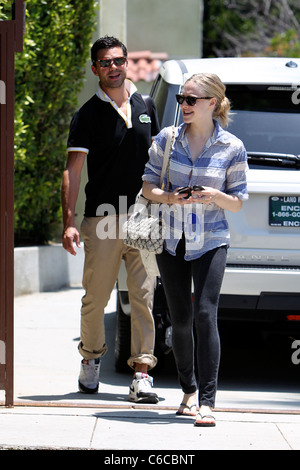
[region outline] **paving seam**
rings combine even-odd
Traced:
[[[62,402],[58,403],[54,402],[42,402],[38,401],[24,402],[18,401],[11,407],[6,407],[5,402],[0,402],[0,407],[13,408],[23,407],[34,408],[90,408],[107,410],[108,409],[131,410],[172,411],[176,411],[179,407],[158,405],[134,404],[122,405],[102,404],[75,402]],[[215,408],[214,412],[239,413],[267,414],[286,415],[300,415],[300,410],[298,409],[285,410],[275,409],[277,410],[259,408],[261,409],[247,408]]]

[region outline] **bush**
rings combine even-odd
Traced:
[[[298,58],[300,55],[300,35],[298,31],[291,29],[284,33],[275,35],[266,51],[267,51],[269,55],[277,57],[291,57]]]
[[[51,240],[61,223],[60,187],[66,155],[66,140],[71,117],[78,105],[77,97],[83,83],[86,63],[89,55],[92,35],[95,25],[95,3],[91,0],[26,0],[26,28],[23,53],[16,54],[15,71],[15,195],[15,245],[23,245],[44,244]],[[13,2],[4,2],[6,8]]]
[[[204,14],[204,31],[203,46],[204,56],[208,57],[213,56],[269,56],[269,46],[272,54],[270,55],[274,55],[274,47],[282,48],[281,42],[286,40],[284,36],[291,30],[299,32],[300,8],[298,0],[250,0],[246,2],[245,0],[212,0],[205,3]],[[287,52],[289,53],[290,48],[286,48]],[[293,47],[293,38],[291,46]]]

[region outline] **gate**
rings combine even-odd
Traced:
[[[25,5],[23,0],[15,0],[12,10],[12,20],[0,21],[0,152],[0,390],[5,390],[5,406],[13,406],[14,345],[14,254],[14,58],[15,52],[21,52],[23,48],[23,34],[25,22]]]

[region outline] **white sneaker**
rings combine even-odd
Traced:
[[[153,382],[153,378],[147,374],[139,372],[137,372],[130,386],[129,396],[129,400],[138,403],[149,403],[156,404],[159,400],[157,394],[152,391]]]
[[[78,384],[80,392],[85,393],[97,393],[99,384],[100,364],[100,359],[87,360],[83,359],[81,362],[80,374],[79,375]]]

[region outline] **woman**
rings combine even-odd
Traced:
[[[184,84],[181,95],[175,95],[182,111],[184,123],[176,129],[175,140],[170,157],[169,178],[165,177],[165,188],[160,190],[159,181],[168,129],[163,129],[155,139],[149,152],[149,158],[143,177],[143,195],[151,200],[169,205],[164,215],[168,230],[163,253],[157,256],[157,260],[170,311],[172,326],[172,345],[180,382],[184,395],[177,414],[182,415],[196,416],[195,426],[215,426],[215,420],[210,411],[214,407],[220,356],[220,344],[217,323],[217,314],[220,291],[226,263],[227,251],[229,244],[229,229],[223,210],[236,212],[241,209],[243,201],[248,198],[246,182],[247,156],[243,143],[239,139],[223,129],[229,123],[230,104],[225,94],[225,87],[217,75],[205,73],[192,75]],[[198,384],[197,384],[194,364],[195,348],[198,368]],[[194,345],[193,329],[195,324],[196,344]],[[194,302],[192,303],[192,280],[194,287]],[[199,412],[197,413],[197,390],[198,388]]]

